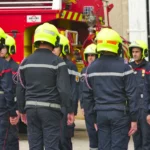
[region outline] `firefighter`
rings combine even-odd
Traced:
[[[80,102],[82,111],[85,117],[85,121],[88,134],[89,138],[89,144],[90,150],[98,150],[98,136],[97,129],[95,127],[95,123],[92,116],[93,116],[92,112],[93,104],[91,104],[91,105],[86,111],[83,106],[83,102],[87,100],[82,99],[82,89],[84,88],[84,84],[83,83],[85,79],[85,75],[88,68],[89,67],[85,67],[81,72],[80,85]],[[98,58],[98,54],[96,52],[96,45],[94,44],[89,44],[91,45],[87,46],[84,52],[84,61],[86,61],[88,65],[89,66],[90,66],[92,62],[96,60]]]
[[[0,57],[4,58],[7,62],[8,61],[12,70],[12,75],[15,75],[17,72],[18,68],[18,64],[13,60],[11,56],[15,54],[16,52],[16,46],[15,39],[12,37],[8,35],[7,35],[5,43],[5,47],[1,49],[0,53]],[[13,150],[19,150],[19,144],[18,131],[18,127],[16,125],[18,122],[19,120],[19,114],[17,110],[17,114],[18,116],[10,119],[10,123],[13,124],[9,126],[8,143],[9,149],[12,149],[13,147]],[[17,84],[13,83],[13,88],[14,100],[16,104],[16,85]],[[16,108],[14,109],[17,109],[17,105]]]
[[[54,25],[48,23],[44,23],[36,28],[34,35],[34,44],[36,48],[35,52],[27,58],[22,62],[19,68],[19,82],[17,88],[17,98],[19,111],[21,114],[21,118],[23,122],[27,124],[27,128],[29,144],[30,150],[42,150],[45,146],[45,150],[49,150],[51,149],[55,150],[59,150],[60,128],[60,122],[62,118],[61,107],[66,107],[68,114],[68,124],[72,124],[74,120],[74,116],[71,105],[71,101],[70,81],[68,80],[69,76],[68,72],[67,67],[63,60],[52,53],[54,47],[59,44],[59,33],[57,29]]]
[[[135,150],[149,150],[150,148],[150,127],[147,122],[146,119],[147,114],[145,110],[144,94],[143,92],[144,86],[144,82],[146,69],[149,63],[144,58],[148,56],[148,49],[147,44],[143,41],[139,40],[135,40],[129,47],[129,51],[130,57],[134,59],[134,61],[130,63],[134,71],[135,76],[136,80],[137,93],[138,113],[137,117],[138,128],[137,132],[133,135],[133,138]]]
[[[78,92],[78,86],[79,78],[80,74],[77,71],[76,65],[71,62],[71,61],[67,59],[68,54],[70,54],[70,48],[69,41],[65,36],[60,34],[60,43],[59,47],[55,48],[53,52],[55,55],[60,56],[62,57],[68,68],[69,78],[71,85],[71,86],[72,104],[74,112],[74,115],[77,115],[78,97],[79,93]],[[67,119],[66,117],[67,113],[65,109],[66,108],[62,108],[63,117],[61,127],[62,127],[61,134],[60,149],[63,150],[72,150],[72,146],[71,137],[75,136],[74,135],[74,130],[75,124],[71,125],[67,125]]]
[[[129,65],[124,61],[124,59],[119,57],[120,51],[121,53],[121,48],[122,40],[117,32],[113,30],[108,28],[104,28],[98,33],[96,38],[97,42],[97,52],[100,53],[101,57],[95,61],[90,66],[87,71],[87,76],[85,84],[86,88],[83,89],[83,99],[86,100],[83,104],[84,109],[89,109],[92,104],[93,106],[93,119],[97,120],[98,132],[98,150],[127,150],[128,148],[129,136],[135,133],[137,129],[136,116],[136,110],[137,112],[136,104],[136,100],[135,98],[136,94],[136,90],[134,76],[133,71]]]
[[[1,84],[0,85],[0,149],[3,150],[8,150],[9,148],[8,138],[10,122],[8,121],[11,120],[17,117],[16,110],[15,111],[15,106],[13,98],[12,85],[12,75],[11,68],[9,64],[5,59],[1,58],[0,59],[0,77],[1,75],[0,80]],[[0,28],[0,51],[5,45],[6,35],[2,28]]]

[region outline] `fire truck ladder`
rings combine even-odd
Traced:
[[[50,0],[48,1],[18,1],[0,2],[0,9],[48,9],[57,10],[61,10],[62,6],[62,0]]]

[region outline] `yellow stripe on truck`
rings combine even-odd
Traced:
[[[65,18],[67,11],[63,11],[62,14],[61,18]]]
[[[67,19],[71,19],[72,13],[73,12],[69,12],[68,17],[67,15]]]
[[[57,15],[56,13],[56,18],[59,18],[60,16],[59,12]]]
[[[82,21],[82,14],[80,14],[80,16],[78,20],[78,21]]]
[[[78,15],[78,13],[75,13],[73,19],[71,20],[76,20]]]

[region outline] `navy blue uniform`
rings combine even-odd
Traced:
[[[131,121],[136,121],[136,110],[137,112],[136,103],[136,98],[135,100],[136,92],[135,83],[133,71],[129,65],[125,63],[123,59],[118,56],[108,55],[102,55],[101,57],[92,63],[88,70],[88,83],[92,89],[88,88],[89,87],[83,89],[83,99],[87,101],[83,101],[83,107],[88,110],[92,104],[93,108],[93,117],[97,121],[98,129],[98,150],[127,150],[129,138],[128,133],[130,126]]]
[[[137,120],[138,124],[138,129],[136,133],[133,136],[135,150],[149,150],[150,148],[150,127],[147,122],[146,120],[147,112],[144,103],[144,81],[145,77],[146,69],[148,65],[148,62],[145,60],[143,60],[140,64],[136,64],[135,62],[130,63],[130,64],[134,70],[135,78],[136,78],[137,96],[138,110]]]
[[[42,150],[44,146],[46,150],[59,150],[60,132],[60,125],[62,117],[61,107],[65,107],[68,113],[72,113],[71,94],[71,90],[69,76],[66,64],[63,60],[55,55],[48,49],[43,49],[39,48],[31,55],[23,61],[19,68],[20,72],[20,77],[21,75],[20,81],[17,86],[17,96],[18,108],[21,113],[25,113],[26,111],[28,124],[27,128],[30,150]]]
[[[12,86],[13,82],[12,81],[12,73],[11,68],[8,62],[2,58],[0,58],[0,84],[1,82],[0,87],[0,149],[3,150],[1,149],[9,150],[9,145],[8,141],[9,129],[10,124],[9,119],[10,116],[13,117],[17,116],[16,115],[16,113],[14,107],[15,106],[13,97]]]
[[[9,127],[8,131],[9,129],[8,140],[8,146],[10,150],[19,150],[19,143],[18,130],[18,126],[16,125],[11,125],[11,123]],[[17,73],[19,65],[11,58],[9,62],[10,66],[12,70],[12,75],[18,74]],[[16,85],[13,81],[13,92],[14,96],[15,108],[17,111],[16,93]]]
[[[83,108],[84,110],[84,115],[85,119],[86,126],[89,138],[89,144],[90,150],[91,150],[95,149],[94,150],[98,149],[98,133],[95,128],[94,125],[96,123],[93,117],[92,111],[93,107],[94,104],[90,106],[87,110],[85,109],[84,109],[83,105],[84,98],[83,100],[82,96],[82,92],[85,85],[86,84],[83,84],[85,80],[85,75],[87,68],[86,66],[81,72],[80,85],[80,100],[81,108]]]
[[[71,89],[72,103],[73,111],[76,116],[77,112],[78,102],[79,96],[79,90],[78,90],[79,79],[80,73],[77,72],[77,67],[72,62],[65,58],[64,59],[64,60],[68,68],[69,78],[71,85]],[[74,135],[74,130],[75,124],[68,126],[67,123],[67,115],[68,113],[65,108],[62,108],[63,116],[61,127],[62,127],[61,134],[60,149],[63,150],[72,150],[72,146],[71,137],[75,136]]]

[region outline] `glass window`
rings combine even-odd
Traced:
[[[93,6],[85,6],[83,9],[83,14],[88,15],[89,15],[92,10],[93,12],[94,7],[93,9]]]

